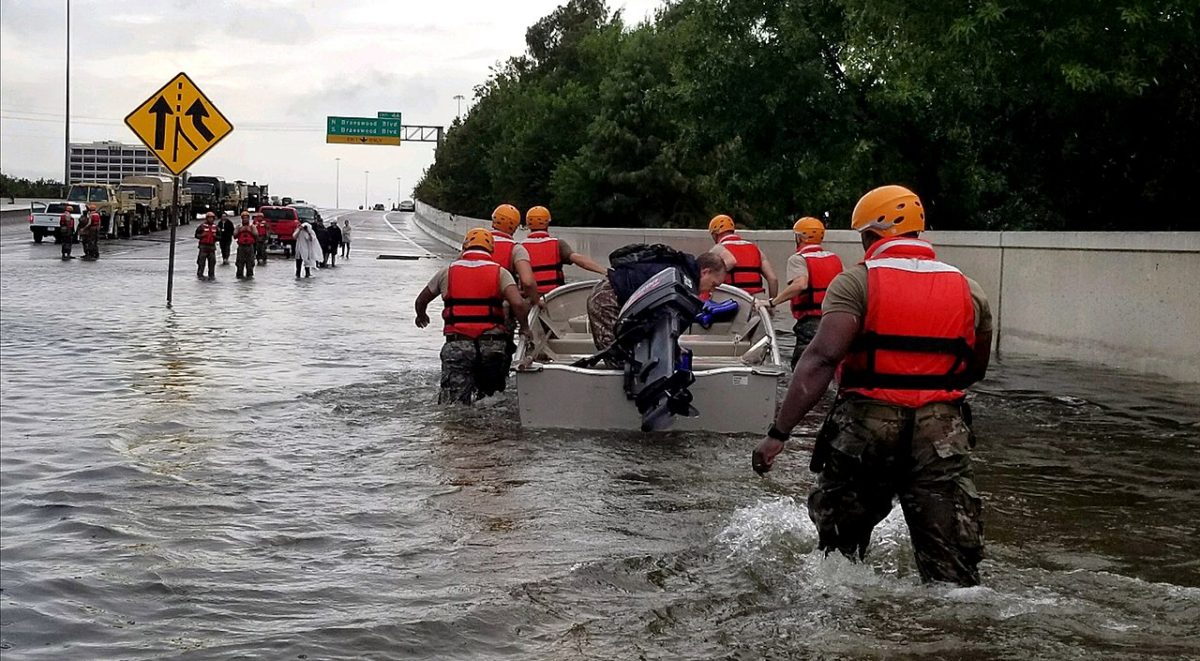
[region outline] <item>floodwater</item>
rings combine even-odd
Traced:
[[[162,235],[104,244],[100,263],[60,262],[54,244],[31,245],[24,227],[5,227],[0,244],[0,456],[0,651],[6,659],[394,659],[725,659],[798,658],[1200,659],[1200,388],[1073,365],[1005,360],[977,390],[977,482],[986,500],[987,556],[979,588],[920,585],[898,510],[879,527],[865,565],[820,556],[803,501],[811,481],[803,437],[763,480],[749,470],[754,437],[523,431],[510,394],[473,409],[435,407],[439,332],[413,328],[412,299],[443,260],[375,260],[377,253],[417,256],[438,248],[409,225],[409,214],[353,213],[355,248],[349,261],[297,282],[290,264],[277,257],[251,283],[233,280],[233,267],[218,267],[217,283],[195,281],[193,241],[182,240],[173,311],[164,307],[166,246]],[[799,436],[811,436],[817,419],[809,417]]]

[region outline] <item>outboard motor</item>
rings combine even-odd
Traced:
[[[678,338],[686,332],[703,305],[696,293],[698,284],[680,267],[666,267],[648,280],[631,295],[619,313],[616,329],[616,347],[625,358],[625,393],[635,403],[642,416],[642,431],[655,431],[670,428],[676,415],[695,416],[699,413],[691,406],[692,396],[688,388],[696,380],[691,370],[691,353],[680,349]]]

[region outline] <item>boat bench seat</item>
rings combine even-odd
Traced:
[[[546,345],[547,349],[560,357],[567,355],[588,356],[594,354],[597,350],[590,334],[576,333],[571,333],[563,337],[549,340]]]
[[[752,342],[742,341],[735,345],[726,337],[715,336],[711,339],[703,339],[705,336],[682,336],[681,345],[685,348],[690,349],[696,358],[738,358],[752,346]],[[549,340],[546,344],[546,349],[561,358],[565,356],[588,356],[597,352],[591,335],[583,333],[570,333],[562,337]]]

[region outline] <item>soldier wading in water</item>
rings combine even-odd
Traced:
[[[752,455],[752,467],[761,475],[769,471],[793,428],[824,394],[837,370],[838,388],[835,404],[816,437],[810,468],[820,475],[808,499],[809,514],[818,529],[820,550],[837,550],[854,561],[865,556],[873,528],[888,515],[897,496],[905,515],[921,580],[978,585],[982,545],[981,500],[974,485],[970,454],[974,441],[964,389],[985,376],[990,357],[993,318],[981,287],[954,267],[937,260],[932,244],[918,238],[925,226],[924,207],[914,192],[899,186],[885,186],[866,193],[853,210],[852,227],[861,233],[866,258],[837,276],[828,287],[816,336],[801,356],[776,420]]]
[[[527,321],[528,307],[510,271],[492,260],[495,242],[491,232],[481,227],[468,231],[464,239],[460,258],[436,274],[415,301],[416,325],[424,329],[430,322],[426,307],[438,296],[442,295],[445,342],[440,354],[442,366],[439,403],[457,402],[467,404],[505,389],[510,361],[508,347],[511,343],[503,303],[507,301],[520,326],[522,334],[528,334]]]

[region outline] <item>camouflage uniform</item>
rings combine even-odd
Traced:
[[[616,292],[608,278],[602,278],[598,284],[594,287],[587,301],[587,311],[590,330],[597,350],[601,351],[608,348],[615,340],[615,329],[620,310],[620,305],[617,298]]]
[[[511,356],[508,352],[508,345],[512,343],[510,337],[502,333],[486,333],[477,339],[471,339],[464,336],[448,336],[440,354],[442,366],[438,403],[442,404],[455,402],[467,404],[505,389]]]
[[[795,337],[795,346],[791,361],[791,366],[794,370],[797,362],[803,352],[811,342],[815,336],[820,322],[820,316],[810,316],[796,321],[793,328],[793,333]]]
[[[256,224],[257,238],[255,245],[255,262],[260,265],[266,265],[268,258],[268,234],[269,232],[267,224]]]
[[[945,581],[967,586],[979,584],[978,564],[982,556],[982,503],[974,484],[969,451],[974,444],[969,408],[963,403],[936,403],[913,409],[860,398],[847,398],[837,401],[818,434],[812,469],[820,474],[808,501],[809,514],[819,531],[819,547],[827,553],[836,549],[853,560],[865,557],[872,529],[891,512],[893,497],[898,497],[908,526],[920,575],[924,581]]]
[[[99,259],[99,228],[92,224],[91,220],[87,220],[86,225],[81,218],[81,227],[79,231],[79,236],[84,252],[84,257],[88,259]]]

